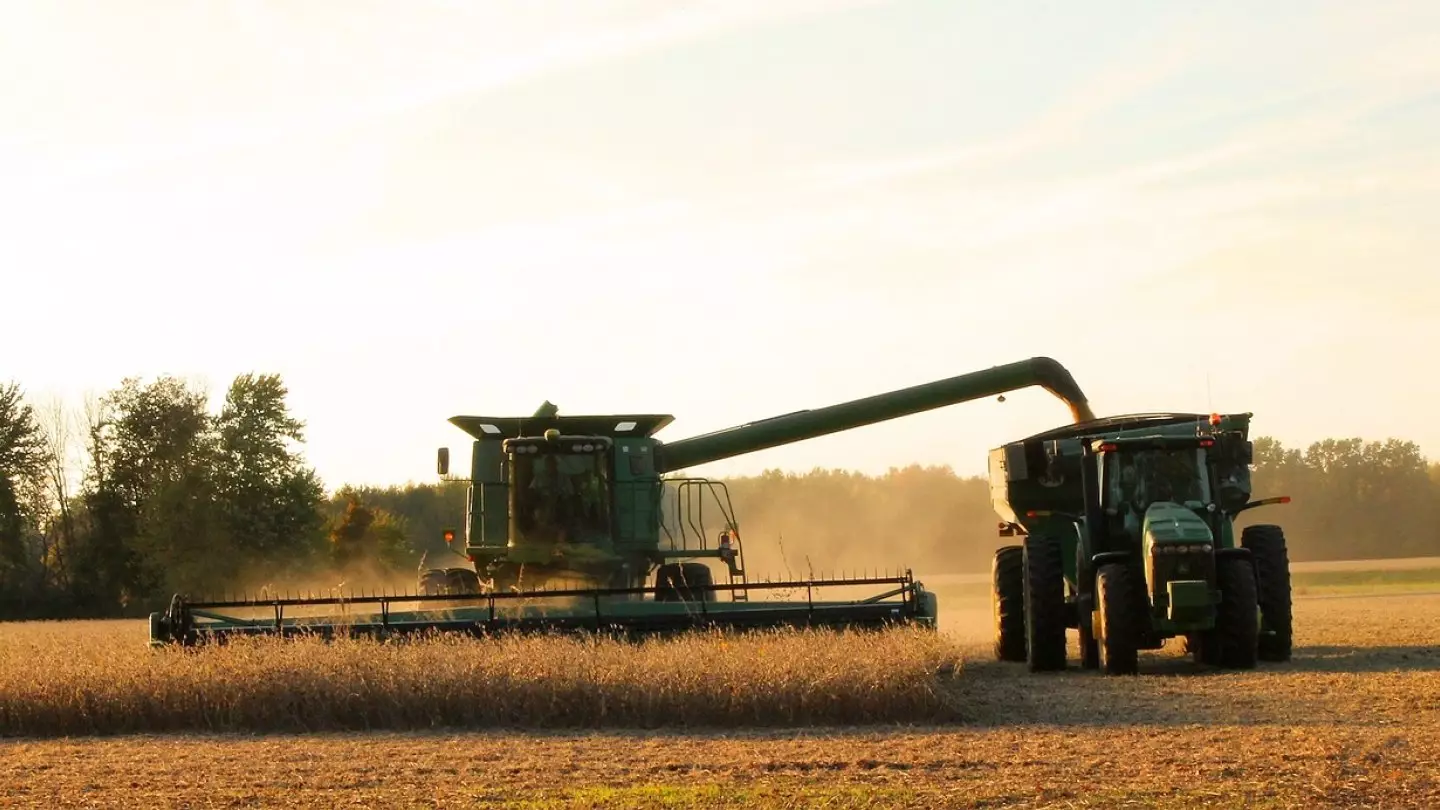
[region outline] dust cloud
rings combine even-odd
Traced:
[[[374,594],[415,594],[417,589],[419,572],[415,570],[397,570],[385,567],[375,560],[363,559],[342,566],[328,563],[281,572],[258,570],[243,570],[233,581],[233,596],[240,598],[283,598],[346,597]]]
[[[899,574],[909,569],[926,581],[940,575],[988,573],[995,549],[1012,541],[996,536],[997,518],[990,505],[988,486],[983,480],[959,478],[946,469],[913,467],[896,470],[878,478],[842,472],[814,472],[804,476],[774,474],[729,482],[736,519],[739,525],[747,569],[752,578],[806,577],[874,572]]]

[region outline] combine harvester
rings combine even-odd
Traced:
[[[474,566],[423,571],[417,593],[336,597],[194,601],[177,594],[166,612],[150,615],[151,644],[188,644],[231,636],[304,633],[387,636],[438,630],[479,635],[510,630],[583,630],[637,634],[705,627],[873,627],[905,622],[935,626],[938,602],[909,571],[899,576],[754,582],[747,577],[738,524],[724,482],[669,474],[706,463],[1038,385],[1067,403],[1076,423],[1095,419],[1073,376],[1054,359],[1039,357],[818,409],[799,411],[665,444],[654,435],[674,419],[667,415],[562,416],[548,401],[530,417],[454,416],[450,421],[474,438],[463,548],[458,548],[454,531],[445,532],[452,549]],[[877,589],[859,599],[819,598],[840,589]],[[440,476],[449,474],[449,451],[442,447],[436,461]],[[706,506],[720,523],[712,544],[706,522]],[[724,564],[725,582],[716,582],[707,559]],[[299,614],[327,608],[320,616]]]
[[[1291,584],[1285,534],[1278,524],[1250,525],[1236,535],[1237,516],[1259,506],[1289,502],[1289,496],[1251,500],[1252,443],[1248,437],[1251,414],[1164,413],[1117,416],[1059,428],[992,449],[989,464],[992,504],[1002,520],[999,534],[1024,540],[997,550],[992,567],[996,658],[1007,661],[1025,661],[1032,672],[1066,669],[1068,628],[1078,631],[1082,669],[1103,669],[1108,675],[1137,673],[1139,649],[1161,649],[1168,639],[1182,637],[1198,663],[1249,670],[1260,661],[1289,661],[1292,645]]]

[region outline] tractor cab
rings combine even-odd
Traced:
[[[1095,441],[1092,449],[1097,459],[1099,507],[1106,527],[1107,548],[1093,550],[1097,552],[1148,547],[1161,540],[1212,542],[1210,519],[1216,507],[1213,496],[1212,467],[1206,452],[1215,444],[1212,438],[1167,436]]]

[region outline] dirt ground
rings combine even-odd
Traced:
[[[1079,670],[1033,677],[1020,666],[989,661],[990,610],[983,600],[952,600],[942,608],[943,630],[964,640],[970,653],[957,688],[972,713],[963,723],[931,728],[814,729],[759,733],[690,734],[650,732],[589,734],[463,733],[233,737],[140,737],[0,742],[0,807],[667,807],[671,806],[988,807],[1248,806],[1253,807],[1440,807],[1440,595],[1298,598],[1296,660],[1246,673],[1206,671],[1169,649],[1145,656],[1139,678],[1108,678]]]

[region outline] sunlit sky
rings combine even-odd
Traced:
[[[280,372],[307,427],[307,455],[329,485],[433,480],[435,447],[469,442],[445,420],[454,414],[528,414],[547,397],[567,413],[674,413],[670,439],[1039,355],[1054,356],[1072,371],[1099,412],[1250,410],[1258,431],[1296,445],[1331,436],[1410,438],[1439,458],[1440,156],[1440,2],[990,3],[817,1],[75,3],[14,0],[0,5],[0,380],[18,380],[35,399],[105,392],[126,376],[184,375],[211,387],[217,404],[236,373]],[[1065,407],[1033,388],[709,465],[694,472],[722,475],[818,466],[877,471],[918,461],[981,474],[987,448],[1065,422]]]

